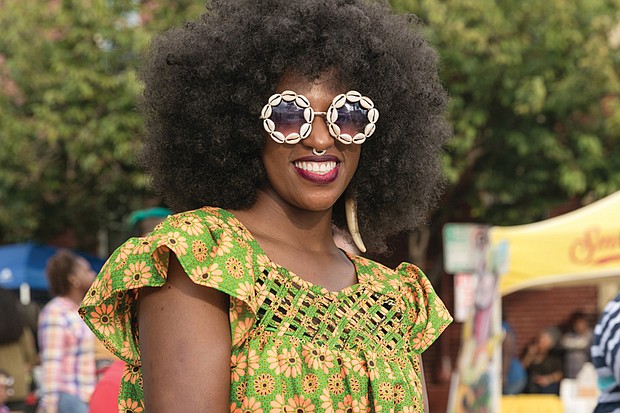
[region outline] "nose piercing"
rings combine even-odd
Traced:
[[[320,156],[325,154],[326,152],[326,150],[323,150],[319,151],[315,149],[317,148],[313,148],[312,151],[313,154],[317,156]]]

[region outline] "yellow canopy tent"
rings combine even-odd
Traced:
[[[508,244],[508,272],[501,277],[500,291],[503,296],[522,289],[560,283],[581,282],[594,282],[615,277],[620,278],[620,191],[603,199],[572,212],[540,222],[525,225],[506,227],[492,227],[489,233],[492,245],[496,246],[503,241]]]

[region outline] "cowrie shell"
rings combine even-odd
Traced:
[[[261,119],[266,119],[270,117],[272,113],[272,106],[268,104],[264,106],[261,112]]]
[[[297,95],[296,99],[295,100],[296,105],[301,108],[307,108],[310,106],[310,102],[309,101],[305,96],[301,95]]]
[[[263,123],[265,130],[269,133],[273,133],[275,130],[275,123],[270,119],[265,119]]]
[[[360,100],[360,105],[365,109],[370,109],[374,107],[374,103],[368,98],[366,97],[362,97]]]
[[[335,123],[338,118],[338,112],[336,108],[337,107],[332,106],[328,109],[326,117],[328,122],[331,123]]]
[[[282,99],[282,96],[279,94],[275,94],[271,96],[268,101],[268,104],[272,106],[276,106],[279,105]]]
[[[333,99],[331,107],[339,108],[343,106],[346,102],[347,100],[347,96],[344,94],[340,94]]]
[[[286,136],[288,137],[285,138],[285,142],[291,144],[295,144],[299,142],[300,140],[301,139],[299,134],[297,133],[292,133]]]
[[[285,137],[282,133],[278,131],[275,131],[271,133],[271,136],[276,142],[281,143],[285,142]]]
[[[288,91],[281,92],[282,99],[287,102],[291,102],[295,100],[297,96],[297,95],[295,92],[286,90]]]
[[[357,133],[353,138],[353,143],[357,144],[361,144],[365,142],[367,136],[363,133]]]
[[[368,115],[368,120],[372,123],[376,123],[379,117],[379,113],[377,109],[375,108],[373,108],[369,110]]]
[[[338,135],[337,139],[342,143],[348,145],[352,143],[353,141],[352,137],[348,134],[345,133],[345,134]]]
[[[300,135],[301,139],[305,139],[310,135],[312,128],[312,127],[311,123],[304,123],[300,128]]]
[[[305,109],[303,114],[304,116],[305,121],[309,123],[312,123],[314,119],[314,111],[312,110],[313,109],[309,107]]]
[[[348,93],[347,91],[346,97],[348,101],[354,103],[359,101],[362,97],[361,93],[360,93],[356,91],[349,91]]]

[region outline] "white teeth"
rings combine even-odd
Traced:
[[[317,174],[322,175],[326,174],[330,172],[335,168],[337,163],[333,161],[325,162],[312,162],[298,161],[294,163],[295,167],[307,171]]]

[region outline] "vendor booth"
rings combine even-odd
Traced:
[[[500,313],[501,297],[525,289],[582,284],[599,284],[599,307],[615,296],[620,288],[620,191],[608,197],[566,214],[543,221],[526,225],[503,227],[468,224],[447,224],[444,228],[444,269],[455,277],[455,307],[458,307],[459,290],[458,285],[462,278],[474,282],[470,296],[463,305],[467,316],[464,320],[457,370],[453,376],[448,411],[452,413],[480,411],[470,402],[483,400],[486,411],[509,413],[543,411],[551,413],[578,413],[592,411],[596,401],[596,380],[592,380],[595,390],[587,395],[582,391],[583,383],[577,386],[574,379],[563,379],[559,396],[526,394],[500,397]],[[493,291],[495,298],[486,308],[490,315],[483,319],[485,312],[480,299],[485,291]],[[484,333],[484,340],[477,338]]]
[[[506,227],[492,227],[488,232],[493,246],[505,241],[509,249],[507,271],[501,278],[500,291],[503,296],[521,289],[571,283],[620,282],[620,191],[605,198],[572,212],[543,221],[526,225]]]
[[[500,278],[500,294],[504,296],[523,289],[575,285],[598,285],[599,309],[620,291],[620,191],[572,212],[543,221],[526,225],[507,227],[491,227],[488,234],[492,245],[504,244],[507,248],[507,270]],[[579,413],[592,411],[596,403],[596,378],[592,380],[594,388],[585,398],[574,379],[564,379],[561,384],[560,395],[562,404],[550,397],[545,403],[557,403],[557,408],[548,407],[547,411]],[[526,403],[541,404],[540,395],[522,395],[502,397],[502,412],[530,411]]]

